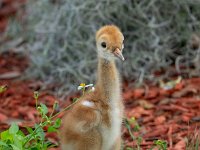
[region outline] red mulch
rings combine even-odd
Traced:
[[[162,89],[157,86],[152,86],[147,89],[139,88],[135,89],[124,83],[123,90],[124,103],[126,107],[126,114],[128,118],[135,117],[141,127],[140,132],[134,132],[134,135],[144,137],[141,145],[143,149],[148,149],[153,145],[153,141],[157,139],[168,141],[168,146],[170,150],[180,150],[185,149],[185,138],[188,137],[196,131],[200,129],[200,78],[193,78],[191,79],[185,79],[173,89],[168,91]],[[0,85],[7,85],[7,91],[0,95],[0,131],[7,128],[12,121],[17,121],[22,128],[24,125],[31,126],[37,121],[35,106],[35,102],[33,96],[33,91],[40,89],[42,86],[42,82],[38,81],[22,81],[18,80],[18,77],[22,76],[24,70],[28,65],[28,59],[24,56],[12,52],[0,55]],[[39,100],[44,103],[51,109],[55,100],[59,101],[61,108],[71,103],[70,99],[64,102],[62,102],[47,91],[42,91]],[[134,148],[137,143],[133,142],[126,128],[123,128],[123,133],[125,144],[126,145]],[[9,73],[16,72],[20,73],[15,77],[9,75]],[[50,139],[59,140],[53,136],[49,136]]]
[[[169,149],[178,150],[185,149],[186,144],[185,142],[185,138],[189,137],[193,134],[200,129],[200,89],[200,78],[193,78],[191,79],[185,79],[173,89],[169,91],[164,90],[158,87],[149,87],[149,89],[145,91],[144,89],[134,89],[125,87],[125,91],[123,94],[125,102],[126,108],[126,116],[130,117],[134,116],[138,121],[141,126],[141,130],[139,134],[144,138],[144,141],[142,142],[143,148],[150,148],[153,143],[152,142],[157,139],[167,140]],[[132,146],[133,144],[130,137],[125,140],[128,145]]]

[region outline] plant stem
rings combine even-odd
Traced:
[[[53,109],[50,115],[50,119],[51,118],[55,110],[54,106]]]
[[[82,92],[82,96],[84,96],[85,92],[85,87],[83,87]]]
[[[125,119],[125,125],[128,130],[130,135],[133,141],[134,140],[136,139],[134,135],[132,133],[131,128],[128,122],[128,119],[127,118],[123,118]]]
[[[63,112],[69,109],[71,109],[69,108],[76,104],[79,100],[78,98],[76,101],[65,108],[56,114],[54,116],[50,117],[50,120],[56,117]]]
[[[39,128],[39,127],[43,127],[43,122],[42,124],[38,124],[40,125],[36,128],[35,129],[31,134],[29,138],[27,139],[23,145],[24,148],[25,146],[35,134],[36,132]]]
[[[36,99],[36,110],[38,106],[38,99],[36,97],[35,101]]]

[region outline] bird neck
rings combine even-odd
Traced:
[[[113,95],[114,95],[118,96],[116,95],[120,94],[120,84],[119,77],[115,62],[114,60],[108,60],[100,57],[98,61],[98,72],[97,81],[97,85],[101,92],[106,98],[107,100],[112,99]]]

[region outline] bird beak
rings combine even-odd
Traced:
[[[115,52],[114,50],[114,55],[121,59],[123,62],[125,60],[122,54],[122,53],[119,48],[116,48]]]

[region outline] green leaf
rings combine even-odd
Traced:
[[[11,140],[12,141],[13,140],[13,136],[10,134],[8,130],[4,131],[1,133],[1,140],[6,141],[7,140]]]
[[[2,93],[6,91],[7,90],[7,86],[5,85],[1,86],[0,87],[0,93]]]
[[[75,103],[78,99],[79,98],[73,98],[73,103]]]
[[[131,117],[128,121],[129,124],[134,124],[136,121],[137,120],[133,117]]]
[[[43,131],[42,127],[36,124],[35,127],[36,130],[37,128],[36,135],[36,136],[40,137],[40,140],[44,141],[45,137],[44,131]]]
[[[45,104],[41,104],[43,103],[39,104],[41,105],[41,111],[43,114],[47,114],[48,113],[48,109]]]
[[[54,123],[53,127],[55,128],[59,128],[61,124],[61,119],[59,118],[57,118]]]
[[[133,148],[129,147],[127,147],[126,150],[133,150]]]
[[[16,137],[12,140],[14,140],[14,145],[18,147],[16,148],[22,149],[23,145],[23,141],[22,143],[23,139],[23,137],[19,135],[18,136],[14,136]]]
[[[14,150],[22,150],[16,146],[17,145],[12,144],[11,145],[13,149]]]
[[[9,129],[9,133],[11,134],[15,134],[19,131],[19,127],[16,123],[12,123],[10,128]]]
[[[134,127],[134,131],[139,131],[140,130],[140,126],[136,123]]]
[[[29,127],[26,127],[27,131],[31,134],[33,133],[33,129]]]
[[[143,137],[138,136],[137,139],[137,143],[140,145],[143,139],[141,138]]]
[[[6,142],[0,141],[0,146],[3,146],[8,147],[8,144],[4,143]]]
[[[157,146],[161,147],[162,150],[167,150],[167,142],[162,140],[157,140],[153,142],[155,143],[154,144]]]
[[[20,129],[17,134],[23,138],[25,138],[25,135]]]
[[[50,132],[54,132],[58,130],[52,126],[49,126],[47,131]]]
[[[53,107],[53,109],[57,109],[58,107],[58,101],[55,101]]]

